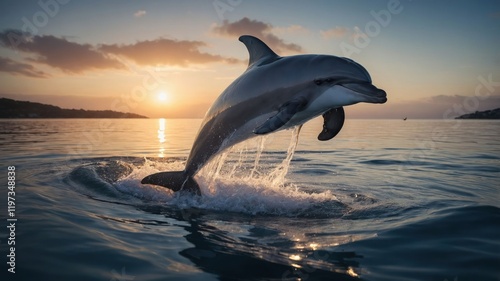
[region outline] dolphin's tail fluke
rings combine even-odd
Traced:
[[[189,175],[184,171],[175,171],[171,172],[162,172],[150,175],[142,179],[141,184],[149,184],[161,186],[168,188],[176,192],[179,191],[185,191],[199,195],[201,194],[200,189],[197,183],[191,175]]]

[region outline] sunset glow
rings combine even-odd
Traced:
[[[160,91],[162,92],[159,92],[157,96],[158,100],[158,101],[163,102],[167,102],[169,98],[167,94],[167,93],[164,92],[164,91]]]

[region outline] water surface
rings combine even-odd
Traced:
[[[7,272],[8,234],[4,225],[0,234],[0,251],[4,257],[2,280],[458,280],[500,280],[500,196],[498,183],[500,178],[500,122],[464,120],[347,120],[341,133],[332,141],[320,142],[315,138],[322,127],[318,119],[303,127],[297,147],[289,166],[287,159],[293,132],[287,131],[243,143],[209,164],[197,177],[204,196],[180,196],[163,188],[141,185],[139,180],[153,172],[182,169],[201,120],[148,120],[74,119],[18,120],[0,120],[1,181],[7,183],[7,166],[16,166],[16,275]],[[5,185],[0,195],[1,220],[7,224],[7,190]]]

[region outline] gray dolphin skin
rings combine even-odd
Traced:
[[[299,55],[284,57],[279,56],[264,43],[256,37],[245,35],[238,38],[247,47],[249,54],[249,64],[247,70],[226,88],[213,104],[206,114],[187,160],[184,171],[162,172],[150,175],[144,178],[141,183],[163,186],[175,191],[185,191],[200,194],[199,186],[193,178],[200,169],[215,156],[236,144],[256,136],[290,128],[302,124],[315,117],[323,115],[324,121],[323,129],[317,138],[322,141],[331,139],[340,131],[344,122],[344,112],[343,107],[361,102],[374,103],[383,103],[387,101],[386,92],[374,86],[368,73],[362,66],[350,59],[327,55]]]

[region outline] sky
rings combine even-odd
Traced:
[[[427,1],[395,0],[325,1],[267,0],[104,1],[48,0],[32,1],[4,0],[0,2],[0,97],[46,103],[66,108],[108,110],[131,112],[154,118],[201,118],[221,92],[247,68],[249,54],[237,37],[244,34],[256,35],[281,56],[302,54],[326,54],[351,58],[365,67],[371,75],[374,85],[385,90],[389,96],[386,104],[359,104],[346,107],[347,116],[353,118],[451,118],[465,113],[500,107],[500,1]]]

